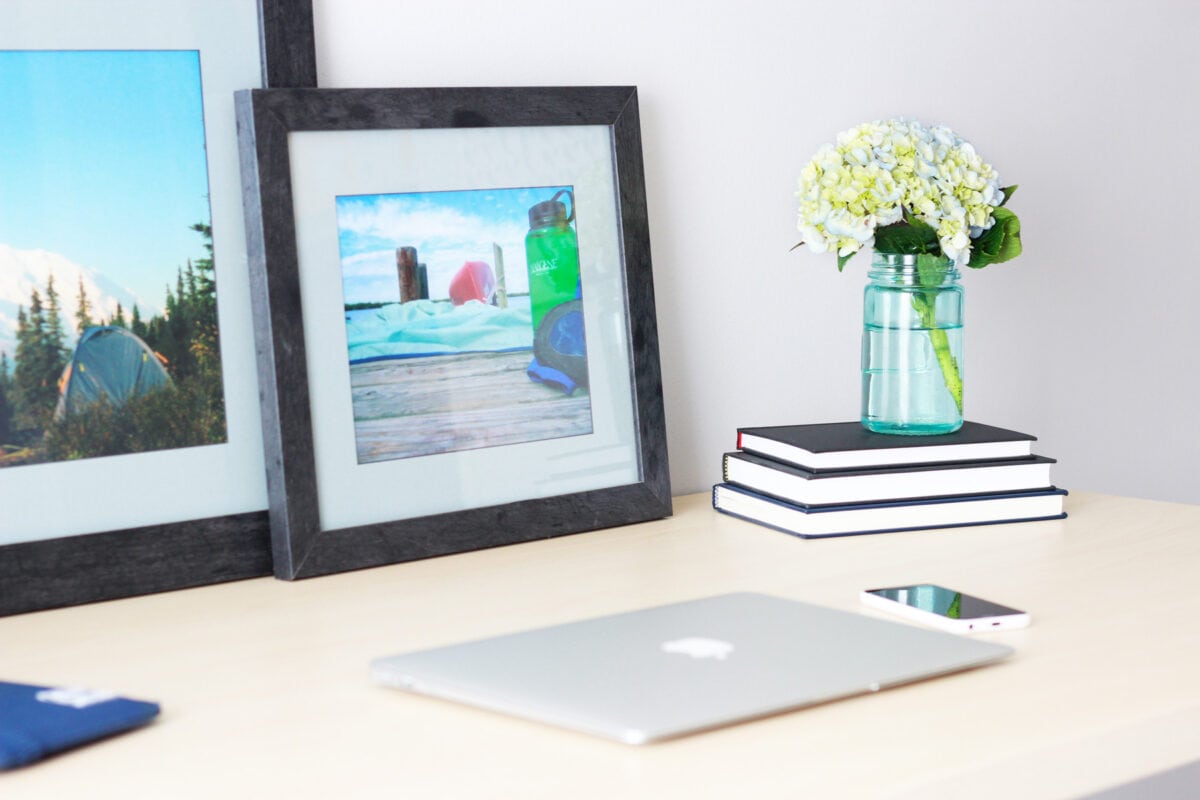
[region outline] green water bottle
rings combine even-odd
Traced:
[[[574,194],[566,188],[556,193],[550,200],[538,203],[529,210],[530,228],[525,240],[533,330],[536,332],[542,320],[549,311],[560,304],[574,300],[579,290],[580,274],[576,233],[569,223],[575,218]],[[568,216],[566,204],[557,199],[566,194],[572,207]]]

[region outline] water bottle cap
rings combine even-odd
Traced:
[[[530,208],[529,212],[530,228],[543,227],[547,225],[566,222],[566,204],[556,200],[548,200],[537,204]]]
[[[565,225],[573,219],[575,214],[573,190],[567,189],[561,189],[549,200],[538,203],[529,209],[530,225],[531,229],[553,225]],[[568,217],[566,205],[557,199],[564,194],[570,199],[572,209]]]

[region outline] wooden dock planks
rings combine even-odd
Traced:
[[[531,351],[466,354],[375,361],[351,366],[351,383],[359,464],[586,434],[592,431],[590,395],[583,387],[568,397],[559,390],[533,382],[524,374],[531,358]]]

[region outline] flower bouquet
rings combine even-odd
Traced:
[[[874,249],[876,253],[909,256],[908,262],[915,262],[917,291],[911,292],[911,304],[928,334],[945,382],[962,417],[962,382],[959,367],[943,330],[935,323],[937,290],[956,266],[979,268],[1013,259],[1021,253],[1020,221],[1005,205],[1017,187],[1001,187],[996,170],[979,157],[972,145],[946,126],[927,127],[916,121],[897,119],[860,124],[838,135],[836,142],[822,147],[801,171],[798,190],[800,243],[816,253],[836,252],[838,271],[862,248]]]

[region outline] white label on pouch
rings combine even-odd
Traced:
[[[117,695],[112,691],[77,687],[63,687],[42,690],[36,693],[35,699],[40,702],[82,709],[101,703],[116,699]]]

